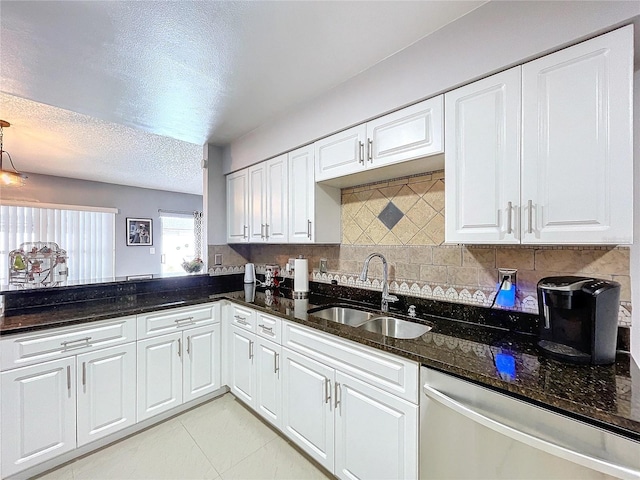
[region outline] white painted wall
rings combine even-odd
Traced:
[[[206,144],[204,147],[207,164],[207,168],[205,171],[205,217],[207,220],[207,245],[222,245],[227,243],[226,232],[227,227],[226,220],[226,180],[223,173],[222,148]]]
[[[402,51],[394,55],[316,99],[231,143],[224,151],[224,174],[235,171],[337,131],[450,89],[548,52],[628,23],[635,17],[636,24],[640,23],[640,1],[610,1],[589,2],[577,1],[513,2],[490,2]],[[636,46],[640,45],[640,35],[636,35]]]
[[[61,204],[118,208],[119,212],[115,219],[115,240],[116,254],[115,276],[123,276],[141,274],[159,274],[161,270],[160,258],[161,250],[161,228],[158,209],[185,211],[202,210],[202,196],[118,185],[29,173],[25,186],[19,189],[3,190],[2,198]],[[151,218],[153,222],[153,244],[156,254],[150,254],[149,246],[126,246],[126,217],[141,218]]]
[[[634,200],[633,204],[634,212],[634,243],[631,248],[630,269],[632,297],[632,314],[631,347],[632,355],[638,365],[640,365],[640,63],[636,61],[634,76],[634,149]],[[636,37],[640,36],[640,32],[636,31]]]

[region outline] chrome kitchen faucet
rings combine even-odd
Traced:
[[[398,301],[398,297],[394,295],[390,295],[388,291],[388,269],[387,262],[385,258],[382,254],[378,253],[371,253],[366,259],[361,273],[359,278],[362,282],[366,281],[369,264],[372,258],[378,257],[382,260],[383,266],[383,284],[382,291],[381,310],[384,312],[388,312],[388,303]]]

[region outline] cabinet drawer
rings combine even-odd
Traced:
[[[138,338],[145,338],[175,332],[187,328],[214,323],[219,320],[219,316],[215,316],[215,305],[211,304],[204,304],[200,305],[163,310],[137,316],[137,324]]]
[[[414,362],[349,341],[288,322],[283,322],[283,346],[338,369],[368,383],[413,403],[418,404],[418,364]]]
[[[231,303],[229,310],[229,316],[230,324],[251,332],[256,332],[256,312],[252,309],[237,305]]]
[[[0,369],[5,370],[51,360],[78,353],[82,353],[100,348],[118,345],[136,340],[135,316],[129,316],[105,321],[93,322],[79,326],[59,328],[21,335],[5,337],[0,340]]]
[[[260,312],[256,312],[257,335],[272,341],[273,343],[281,344],[281,328],[282,322],[279,318],[266,314]]]

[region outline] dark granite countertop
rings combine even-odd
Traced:
[[[222,285],[125,295],[99,300],[91,300],[5,313],[0,324],[0,334],[4,335],[69,325],[170,308],[226,299],[323,331],[413,360],[421,364],[524,399],[640,441],[640,370],[627,353],[619,353],[615,364],[607,366],[571,365],[548,359],[538,352],[535,335],[515,332],[505,328],[445,318],[419,306],[417,321],[432,324],[434,329],[416,339],[401,340],[329,321],[306,313],[307,309],[319,305],[339,302],[335,296],[312,294],[307,301],[297,301],[281,296],[267,296],[259,291],[248,299],[235,282]]]

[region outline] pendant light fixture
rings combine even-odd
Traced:
[[[6,127],[10,127],[10,123],[0,119],[0,187],[20,187],[24,185],[27,176],[17,171],[8,152],[3,150],[3,129]],[[13,171],[4,169],[2,165],[3,159],[6,154],[13,169]]]

